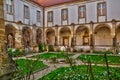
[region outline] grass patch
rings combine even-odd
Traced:
[[[83,61],[84,62],[88,62],[89,57],[90,58],[92,63],[100,63],[104,64],[105,62],[105,60],[104,55],[100,55],[86,54],[82,54],[77,58]],[[107,55],[108,63],[111,64],[120,64],[120,56],[111,55]]]
[[[37,56],[32,56],[32,58],[39,58],[40,57],[42,59],[51,59],[55,57],[58,58],[65,58],[66,53],[65,55],[65,53],[44,53],[46,54],[35,55]],[[69,56],[73,56],[75,54],[67,54]]]
[[[28,73],[37,71],[46,67],[48,66],[46,65],[41,61],[36,61],[25,59],[19,59],[15,61],[17,63],[18,67],[18,68],[20,71],[22,75],[26,75]]]
[[[87,70],[88,70],[87,67],[88,66],[82,65],[80,66],[74,66],[74,68],[76,72],[77,73],[74,73],[71,67],[62,67],[55,70],[46,75],[39,79],[40,80],[92,80],[90,79],[91,78],[87,79],[87,76],[89,76],[89,74]],[[106,67],[100,66],[92,66],[92,71],[94,76],[94,80],[108,80],[107,74],[106,71]],[[120,78],[120,68],[114,68],[110,67],[111,75],[111,76],[113,79],[114,80],[119,80]]]
[[[112,52],[110,51],[104,51],[106,52],[100,51],[94,51],[93,54],[112,54]]]

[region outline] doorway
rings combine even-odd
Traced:
[[[63,45],[65,46],[69,46],[69,37],[63,37]]]

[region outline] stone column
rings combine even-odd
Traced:
[[[22,27],[21,26],[22,22],[20,21],[17,22],[19,30],[15,31],[17,32],[16,35],[17,40],[16,38],[17,41],[16,46],[17,44],[17,48],[22,49],[23,49],[22,38]]]
[[[36,34],[37,36],[36,31],[36,25],[33,25],[32,29],[33,35],[33,46],[36,46],[37,45],[36,40]]]
[[[93,28],[93,22],[91,20],[90,25],[90,52],[92,53],[94,50],[94,34],[93,31],[94,33]]]
[[[116,42],[117,44],[116,37],[116,21],[114,20],[112,20],[112,31],[113,43],[113,47],[116,47]]]
[[[71,36],[72,34],[71,43],[71,47],[74,48],[75,44],[75,34],[74,30],[75,24],[73,23],[71,23],[72,29],[72,31]]]
[[[58,32],[58,25],[55,25],[55,46],[58,46],[59,42],[58,44],[58,35],[59,37]]]
[[[10,73],[14,71],[15,69],[15,67],[8,56],[6,52],[5,39],[5,28],[4,15],[4,0],[0,0],[0,79],[3,80],[10,80]]]
[[[112,45],[114,50],[113,53],[116,54],[116,47],[117,43],[116,34],[116,20],[113,19],[112,22],[112,34],[111,32],[113,40],[113,45]]]
[[[45,41],[43,41],[47,46],[47,40],[46,36],[47,38],[46,33],[46,29],[48,28],[44,28],[43,31],[43,35],[44,33],[43,40]]]

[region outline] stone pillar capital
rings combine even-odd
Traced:
[[[111,22],[113,23],[111,24],[113,24],[117,23],[116,22],[115,18],[114,20],[113,18]]]

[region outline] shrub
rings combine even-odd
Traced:
[[[58,62],[57,57],[58,56],[53,56],[52,58],[51,56],[51,60],[53,63],[57,63]]]
[[[77,50],[79,51],[77,52],[83,52],[84,51],[83,48],[81,48]]]
[[[12,48],[8,48],[8,55],[11,57],[13,57],[13,53]]]
[[[38,46],[39,48],[39,52],[43,52],[44,50],[44,44],[40,43]]]
[[[95,51],[92,53],[97,54],[112,54],[112,52],[110,51]]]
[[[90,53],[90,50],[87,50],[84,52],[89,53]]]
[[[24,50],[20,51],[18,48],[16,49],[9,48],[8,50],[8,54],[10,57],[14,57],[21,56],[24,54]]]
[[[54,49],[53,45],[48,45],[48,50],[50,51],[54,51]]]

